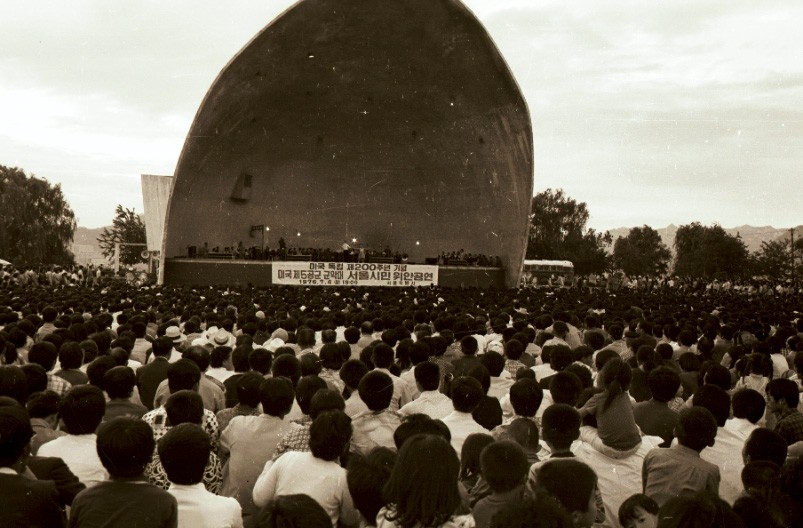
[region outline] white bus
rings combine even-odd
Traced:
[[[571,261],[561,260],[524,260],[520,282],[520,286],[538,287],[561,286],[569,286],[573,284],[574,280],[574,266]]]

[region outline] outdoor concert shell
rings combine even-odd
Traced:
[[[266,226],[264,245],[275,250],[281,236],[289,246],[339,249],[344,240],[377,251],[407,252],[410,262],[421,263],[453,250],[500,257],[506,286],[517,285],[525,250],[533,182],[532,128],[527,105],[507,65],[479,20],[458,0],[302,0],[271,22],[226,65],[210,88],[194,119],[178,162],[165,221],[163,261],[189,256],[193,247],[261,246],[263,233],[251,230],[252,226]]]

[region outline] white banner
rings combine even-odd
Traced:
[[[315,286],[397,286],[401,287],[438,285],[438,266],[426,265],[370,263],[314,262],[272,262],[272,284]]]

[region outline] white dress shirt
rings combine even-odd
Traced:
[[[108,479],[109,475],[99,459],[96,443],[96,434],[87,434],[85,435],[68,435],[57,438],[42,445],[37,452],[39,456],[61,458],[75,476],[84,484],[89,487]]]
[[[240,504],[234,498],[218,496],[207,491],[202,483],[190,485],[171,484],[167,491],[176,498],[178,506],[178,528],[242,528],[243,524]]]
[[[422,392],[419,397],[403,406],[398,412],[404,416],[419,413],[424,414],[433,419],[442,419],[454,410],[451,399],[448,396],[436,390]]]
[[[488,430],[475,421],[471,413],[466,413],[454,410],[451,413],[442,419],[449,429],[451,434],[451,444],[460,459],[463,444],[469,435],[475,433],[479,433],[490,434]]]

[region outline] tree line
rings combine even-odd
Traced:
[[[535,195],[531,201],[530,227],[526,258],[531,259],[555,259],[572,261],[578,274],[602,273],[606,271],[620,270],[630,276],[660,276],[670,273],[681,276],[707,279],[763,276],[775,280],[792,277],[793,255],[803,255],[803,238],[794,242],[794,253],[790,239],[762,242],[760,250],[751,254],[740,237],[729,234],[720,225],[705,226],[696,221],[678,228],[674,241],[675,257],[655,229],[646,225],[632,228],[626,236],[620,236],[614,242],[609,232],[599,233],[586,226],[589,216],[586,204],[570,198],[560,189],[548,189]],[[798,257],[795,261],[795,276],[803,274],[803,264]]]
[[[526,258],[568,260],[573,262],[577,273],[582,275],[620,269],[629,276],[659,276],[670,272],[676,275],[701,278],[765,276],[774,279],[789,277],[794,255],[803,256],[803,238],[795,241],[793,253],[790,239],[763,242],[760,251],[751,254],[740,237],[731,235],[718,225],[704,226],[697,222],[679,227],[674,240],[675,258],[656,230],[646,225],[632,228],[627,235],[613,240],[609,232],[601,233],[587,227],[589,212],[586,204],[572,199],[561,189],[548,189],[532,197]],[[53,264],[65,266],[75,263],[71,248],[77,221],[59,186],[18,169],[0,165],[0,257],[22,268]],[[104,255],[111,260],[116,242],[141,243],[146,242],[145,227],[136,211],[117,205],[111,226],[104,229],[98,241]],[[141,261],[141,247],[122,247],[121,260],[124,265]],[[803,258],[796,260],[796,275],[803,275]]]

